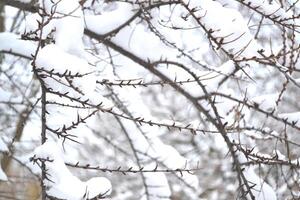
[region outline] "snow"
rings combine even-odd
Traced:
[[[287,121],[291,123],[295,123],[296,126],[299,126],[300,124],[300,112],[292,112],[290,113],[284,113],[278,114],[279,117],[283,119],[287,119]]]
[[[164,144],[159,137],[159,129],[154,126],[141,126],[142,134],[133,122],[124,121],[124,124],[126,124],[128,134],[136,150],[141,153],[140,157],[145,161],[150,160],[146,155],[160,162],[166,167],[170,169],[182,169],[189,168],[190,166],[187,159],[180,155],[178,151],[173,147],[169,145]],[[127,109],[136,116],[141,116],[151,119],[155,119],[151,114],[142,100],[139,95],[137,95],[138,90],[137,89],[126,91],[126,89],[120,89],[116,88],[116,92],[119,94],[119,98],[124,102],[126,101]],[[181,173],[176,174],[183,179],[183,181],[195,189],[198,189],[199,183],[197,176],[186,172]],[[162,196],[168,196],[166,189],[166,194]],[[162,121],[156,120],[159,122],[165,122],[167,121]],[[156,193],[159,194],[158,190]],[[129,93],[132,95],[127,95]]]
[[[202,3],[196,0],[191,1],[184,1],[191,8],[196,8],[199,10],[195,13],[207,30],[213,30],[212,36],[220,42],[223,37],[222,46],[227,52],[231,54],[235,57],[252,57],[258,54],[255,52],[259,49],[256,42],[253,37],[249,31],[246,20],[243,17],[237,10],[229,8],[223,7],[220,3],[216,1],[208,0]],[[220,13],[222,17],[222,20],[220,20]]]
[[[203,83],[207,86],[206,88],[208,92],[211,92],[219,89],[219,85],[220,83],[226,76],[231,74],[235,69],[235,65],[233,61],[232,60],[228,60],[219,66],[215,68],[215,72],[211,72],[209,75],[204,77],[204,78],[208,80],[204,80]],[[197,74],[198,76],[198,73]]]
[[[176,58],[176,51],[172,48],[168,47],[161,42],[160,38],[153,33],[146,29],[144,25],[138,24],[131,27],[127,26],[117,33],[115,37],[111,40],[123,48],[130,51],[135,55],[141,58],[145,61],[155,61]]]
[[[156,153],[157,160],[161,162],[167,167],[170,169],[182,169],[189,168],[188,161],[188,160],[179,154],[177,150],[173,147],[172,146],[163,144],[158,138],[154,138],[150,141],[152,142],[152,147]],[[182,174],[178,173],[178,177],[182,175],[182,179],[191,186],[197,190],[198,186],[199,182],[197,177],[196,176],[186,172],[182,172]]]
[[[277,93],[275,94],[267,94],[254,97],[250,99],[250,100],[258,105],[260,109],[262,109],[266,111],[271,111],[277,107],[276,102],[277,98],[278,100],[278,95]]]
[[[110,32],[124,23],[129,19],[135,14],[135,11],[133,11],[133,7],[131,4],[122,2],[116,2],[116,7],[112,10],[103,11],[100,15],[85,15],[84,19],[85,19],[86,28],[98,34],[104,34]],[[111,19],[109,20],[106,19]]]
[[[44,183],[47,188],[47,194],[54,197],[69,200],[74,200],[91,199],[101,195],[105,196],[111,193],[112,188],[111,184],[109,180],[103,177],[94,177],[85,182],[82,181],[71,173],[64,163],[63,157],[62,156],[63,154],[60,147],[56,143],[51,141],[48,141],[42,145],[38,147],[34,150],[34,158],[47,159],[51,161],[45,162],[46,170],[49,175],[49,180],[45,178]]]
[[[145,181],[148,186],[148,190],[150,198],[146,198],[145,194],[141,199],[142,200],[150,199],[153,200],[161,200],[159,199],[166,200],[170,200],[171,192],[171,191],[168,185],[168,181],[164,173],[157,172],[155,175],[150,173],[146,173],[144,174],[145,178],[146,181]]]
[[[82,40],[84,28],[83,17],[83,13],[80,5],[77,0],[58,0],[54,1],[50,0],[40,0],[40,5],[44,8],[46,13],[50,15],[54,12],[53,18],[50,19],[50,23],[45,26],[46,34],[50,30],[55,30],[54,35],[55,44],[49,44],[47,45],[39,51],[36,60],[36,64],[38,68],[44,69],[49,71],[53,70],[53,72],[62,75],[66,73],[69,75],[85,75],[81,77],[72,77],[71,79],[73,86],[77,88],[86,95],[93,93],[96,87],[96,78],[91,67],[85,59],[86,57]],[[65,80],[59,77],[56,80],[49,76],[45,81],[49,88],[57,89],[64,93],[70,92],[66,86],[66,85],[70,86],[70,80]],[[39,16],[35,14],[28,19],[28,29],[30,30],[35,28],[36,24],[36,20]]]
[[[141,132],[132,121],[121,119],[121,123],[126,124],[126,131],[131,141],[132,141],[133,149],[137,152],[138,160],[143,163],[147,163],[151,162],[151,164],[147,164],[144,169],[148,169],[153,170],[156,166],[156,162],[152,162],[152,158],[159,161],[168,168],[173,169],[188,167],[187,162],[174,148],[168,145],[163,144],[153,131],[148,129],[148,131],[143,128],[145,127],[140,127],[143,132]],[[160,173],[154,172],[156,173],[144,173],[145,181],[147,185],[147,189],[149,193],[148,199],[155,200],[163,198],[164,199],[170,199],[171,194],[168,181],[167,182],[166,174]],[[182,174],[178,174],[178,176],[182,176],[183,180],[189,184],[193,187],[198,188],[198,182],[197,177],[188,173],[183,172]],[[141,111],[143,111],[143,107],[138,104],[133,105],[135,106],[139,106]],[[137,103],[135,96],[131,98],[135,98],[134,102]],[[147,199],[145,194],[142,199]],[[123,98],[126,96],[122,96],[122,100]],[[142,133],[146,133],[146,136]],[[130,106],[127,107],[130,109]],[[147,116],[147,113],[144,114]]]
[[[146,165],[144,169],[154,170],[156,166],[156,162],[153,162],[152,159],[159,159],[164,150],[166,150],[165,146],[159,146],[163,145],[161,141],[153,135],[152,136],[153,139],[151,141],[147,141],[147,137],[143,135],[133,122],[121,119],[122,123],[126,124],[126,131],[129,137],[132,142],[133,148],[137,153],[138,161],[144,163],[152,163]],[[162,198],[166,200],[166,199],[170,199],[171,192],[170,190],[168,181],[166,177],[166,174],[162,173],[155,172],[153,173],[143,173],[147,187],[148,192],[149,192],[148,196],[144,195],[142,199],[157,200]],[[151,136],[148,132],[147,136]],[[160,149],[156,149],[156,147],[160,147]],[[174,162],[170,163],[174,165]],[[175,151],[173,150],[172,154]],[[164,157],[167,158],[167,156]]]
[[[100,193],[103,196],[110,195],[112,186],[110,182],[107,178],[101,177],[94,177],[86,181],[87,189],[88,193],[87,194],[87,198],[90,199],[94,198],[95,197],[99,196]],[[102,187],[99,187],[100,186]]]
[[[124,23],[136,14],[140,7],[124,2],[93,1],[94,6],[84,8],[85,16],[77,0],[40,0],[40,7],[44,7],[48,15],[55,11],[53,18],[43,29],[43,40],[49,36],[55,40],[51,44],[47,43],[37,54],[36,65],[40,74],[46,75],[49,73],[41,70],[52,71],[52,77],[43,77],[48,88],[75,98],[89,99],[89,103],[97,105],[102,101],[105,108],[113,108],[114,112],[121,114],[121,106],[108,99],[111,92],[106,86],[96,87],[96,79],[121,80],[128,77],[147,82],[153,80],[153,74],[142,71],[138,65],[115,51],[108,52],[106,45],[90,40],[85,40],[86,47],[92,55],[87,55],[83,41],[83,27],[101,35],[108,33]],[[204,63],[209,60],[212,65],[205,65],[212,70],[203,69],[175,49],[163,43],[161,39],[150,30],[146,22],[138,18],[108,39],[133,54],[146,61],[154,62],[163,59],[181,63],[198,76],[208,92],[221,92],[257,105],[266,112],[275,109],[278,96],[271,79],[262,92],[260,88],[266,76],[272,74],[272,70],[266,70],[253,65],[245,70],[254,79],[259,76],[256,83],[248,84],[243,82],[245,74],[240,71],[236,73],[237,79],[229,80],[220,86],[221,81],[236,69],[235,62],[217,51],[212,52],[210,41],[204,37],[208,36],[190,15],[186,22],[183,17],[188,13],[183,6],[166,5],[156,9],[149,10],[151,17],[150,21],[169,41],[181,48],[199,62]],[[212,1],[185,0],[186,4],[189,8],[195,8],[196,17],[208,29],[213,29],[212,36],[222,43],[222,49],[238,58],[258,56],[257,50],[261,49],[259,43],[266,38],[260,38],[256,41],[249,30],[248,25],[256,22],[256,17],[260,15],[248,9],[253,16],[240,11],[238,6],[233,9],[225,4],[230,0]],[[184,97],[175,96],[175,103],[171,95],[175,92],[168,86],[151,87],[145,88],[120,88],[110,87],[133,116],[165,124],[174,124],[184,126],[191,123],[191,127],[216,130],[201,114],[195,112],[190,104],[184,110],[178,107],[187,105]],[[158,161],[158,169],[190,169],[190,155],[195,156],[186,149],[186,142],[190,144],[189,136],[182,149],[177,149],[183,137],[179,136],[176,145],[171,140],[169,145],[168,128],[138,124],[126,119],[120,119],[132,144],[132,150],[136,152],[138,162],[146,169],[154,169]],[[84,182],[70,172],[64,163],[63,152],[57,144],[49,141],[35,150],[36,158],[48,158],[54,160],[46,165],[51,181],[45,180],[49,195],[65,199],[90,199],[102,194],[109,194],[112,189],[110,181],[102,177],[94,177]],[[247,122],[250,117],[255,118],[246,106],[216,96],[216,106],[223,122],[228,122],[228,127],[253,126]],[[71,126],[78,116],[85,117],[94,109],[79,109],[47,104],[47,126],[61,131],[63,126]],[[170,199],[172,193],[167,173],[158,173],[143,173],[149,194],[149,199]],[[19,35],[8,33],[0,33],[0,50],[18,53],[29,57],[36,51],[36,43],[21,40]],[[255,185],[252,191],[258,200],[276,199],[275,191],[271,187],[274,183],[270,174],[267,184],[257,173],[255,167],[249,165],[244,172],[247,179]],[[220,134],[206,134],[202,142],[195,141],[195,147],[199,146],[203,154],[225,152],[228,148]],[[272,4],[265,0],[245,0],[267,15],[279,16],[278,20],[291,16],[289,12],[285,12],[275,0]],[[172,80],[186,80],[194,78],[179,66],[162,64],[155,68]],[[81,142],[92,141],[96,150],[105,148],[95,133],[85,131],[88,127],[81,125],[67,132],[78,136],[77,141]],[[199,194],[203,189],[203,180],[195,175],[184,172],[176,174],[182,181]],[[35,141],[40,132],[39,116],[30,120],[24,130],[24,134]],[[47,21],[49,15],[43,18],[38,14],[33,14],[26,17],[26,33],[38,30],[38,22]],[[103,134],[109,132],[108,138],[120,137],[120,141],[125,143],[126,138],[120,133],[119,127],[114,127],[108,119],[107,125],[102,123],[100,129]],[[204,94],[203,90],[194,82],[180,85],[185,91],[195,98]],[[77,106],[82,105],[49,92],[46,100]],[[257,139],[270,139],[275,137],[258,134],[254,131],[247,131],[238,135],[238,141],[244,142],[244,137],[251,136]],[[300,112],[278,114],[280,118],[299,125]],[[74,159],[90,158],[90,150],[70,148],[74,151]],[[55,74],[71,76],[87,74],[81,77],[70,78],[72,83],[80,92],[73,90],[66,78]],[[11,100],[11,94],[0,87],[0,99]],[[282,49],[282,45],[272,45],[278,41],[270,40],[270,48],[275,49],[276,54]],[[104,152],[99,152],[104,158],[115,155],[111,148]],[[209,104],[201,99],[200,103],[215,117]],[[185,30],[171,30],[166,26],[189,27]],[[219,191],[210,192],[215,199],[219,198]],[[7,180],[6,176],[0,168],[0,179]],[[163,20],[170,20],[165,27],[160,26]],[[101,120],[106,121],[106,116],[99,111]],[[6,150],[0,139],[0,152]],[[263,29],[269,24],[264,23],[261,32],[268,36]],[[218,177],[218,186],[222,185],[222,177]],[[284,155],[277,150],[276,154],[283,159]],[[180,120],[176,121],[176,116],[185,116]],[[288,25],[293,20],[283,20]],[[100,124],[98,118],[92,124]],[[211,162],[223,165],[219,160]],[[247,86],[249,94],[244,93]],[[260,123],[266,121],[256,118]],[[30,0],[21,0],[27,4]],[[143,192],[143,199],[148,199]],[[91,63],[97,63],[94,68]],[[34,111],[39,111],[40,105]],[[96,160],[102,162],[102,157]],[[226,174],[231,174],[227,168]],[[49,132],[48,137],[54,136]],[[230,187],[225,185],[225,190]],[[215,51],[217,46],[213,44]],[[153,105],[158,105],[155,109]],[[259,126],[253,122],[254,126]]]
[[[255,169],[255,167],[250,165],[251,166],[245,166],[245,168],[243,171],[244,175],[247,180],[250,187],[253,186],[254,186],[251,190],[251,191],[254,196],[256,200],[277,200],[277,198],[276,194],[274,190],[269,184],[256,174]],[[244,155],[239,154],[239,160],[242,162],[248,161],[247,160]],[[257,151],[257,149],[254,149],[254,151]]]
[[[167,59],[176,58],[176,51],[172,48],[168,47],[162,43],[159,37],[152,32],[143,24],[138,24],[132,23],[119,30],[111,39],[112,41],[123,48],[127,50],[146,61],[156,61],[162,59]],[[86,15],[85,18],[86,27],[90,30],[98,34],[104,34],[109,32],[113,30],[125,22],[133,16],[137,11],[134,11],[134,6],[128,3],[121,2],[117,2],[115,8],[112,10],[105,11],[99,15]]]
[[[17,0],[17,1],[25,3],[30,3],[32,1],[30,0]]]
[[[0,152],[9,152],[7,145],[5,143],[1,137],[0,139]]]
[[[24,29],[25,34],[30,34],[35,32],[36,34],[36,36],[40,36],[41,32],[39,28],[39,23],[42,23],[43,21],[42,17],[37,13],[32,14],[28,15],[27,15],[25,19],[25,31]],[[54,27],[54,20],[50,20],[47,25],[45,25],[43,26],[41,38],[44,39],[46,39],[49,34],[50,34]]]
[[[13,33],[5,32],[1,32],[0,35],[0,51],[6,51],[22,55],[27,57],[31,57],[32,54],[34,54],[36,47],[37,46],[33,43],[29,41],[27,41],[21,40],[21,36],[17,35]]]
[[[269,1],[261,0],[246,0],[244,1],[246,4],[251,3],[251,7],[257,7],[258,10],[262,12],[266,15],[270,15],[272,19],[274,17],[280,17],[276,20],[282,19],[286,19],[291,18],[290,20],[287,20],[283,23],[288,24],[290,24],[286,22],[290,22],[291,25],[292,23],[292,12],[290,11],[286,12],[282,7],[281,9],[281,5],[275,1],[270,1],[273,3],[269,3]]]
[[[50,70],[54,69],[54,71],[62,74],[67,70],[71,72],[71,75],[75,75],[77,73],[81,73],[89,69],[89,65],[88,64],[85,60],[81,59],[76,56],[67,53],[58,46],[55,44],[50,44],[46,46],[38,53],[38,55],[36,61],[37,66],[46,70],[50,71]]]
[[[251,185],[255,184],[251,191],[253,195],[254,195],[256,200],[277,200],[276,194],[273,188],[256,174],[253,168],[254,167],[248,167],[244,170],[244,174],[250,185]]]
[[[275,155],[278,157],[278,160],[286,160],[286,156],[283,154],[278,150],[274,150],[273,153]]]
[[[0,164],[0,180],[3,181],[8,181],[8,177],[7,176],[3,170],[1,166],[1,161]]]
[[[87,61],[71,54],[67,53],[55,44],[51,44],[46,46],[41,50],[39,52],[37,56],[36,63],[37,67],[50,71],[53,70],[54,73],[64,74],[67,70],[67,74],[72,75],[80,74],[85,75],[82,77],[74,78],[73,82],[74,86],[78,87],[80,89],[85,93],[90,93],[94,91],[96,87],[96,78],[94,74],[93,75],[93,70],[87,62]],[[50,88],[58,88],[59,82],[58,84],[49,77],[46,81]]]
[[[50,15],[52,11],[55,11],[52,21],[51,28],[55,30],[54,36],[56,45],[66,52],[76,55],[83,58],[85,57],[84,48],[82,40],[84,30],[84,26],[83,13],[80,5],[77,0],[40,0],[39,2],[41,6],[45,9],[46,13]]]

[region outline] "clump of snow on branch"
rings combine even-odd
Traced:
[[[300,125],[300,112],[292,112],[290,113],[282,113],[278,115],[281,118],[288,121],[289,122],[298,126]]]
[[[258,96],[252,98],[251,101],[252,101],[256,104],[254,105],[260,106],[258,107],[266,111],[271,111],[277,107],[276,102],[277,99],[279,94],[268,94],[264,95]]]
[[[63,88],[68,82],[73,84],[73,87],[78,88],[83,94],[90,94],[95,90],[96,84],[96,79],[92,69],[84,58],[85,54],[82,40],[84,27],[82,10],[77,0],[70,1],[64,0],[55,1],[45,0],[41,0],[40,4],[49,16],[50,17],[43,20],[49,20],[49,23],[46,23],[42,30],[46,29],[47,34],[51,28],[55,31],[54,37],[55,43],[47,45],[39,51],[36,60],[37,67],[62,75],[80,75],[80,77],[75,78],[71,78],[71,80],[63,81],[61,77],[58,81],[48,77],[45,83],[49,85],[49,88]],[[34,24],[37,16],[31,18],[27,20]],[[57,83],[61,81],[64,84]],[[29,30],[33,28],[29,26]]]
[[[34,150],[34,155],[33,159],[40,159],[47,160],[46,165],[47,179],[44,180],[44,183],[47,189],[47,194],[53,197],[69,200],[79,200],[86,199],[84,200],[92,199],[96,197],[103,197],[109,195],[111,192],[112,188],[111,184],[109,180],[103,177],[94,177],[85,182],[81,180],[72,174],[66,166],[62,157],[63,153],[60,147],[56,143],[51,141],[48,141],[42,145],[38,147]]]
[[[21,40],[21,37],[15,34],[7,32],[3,32],[1,33],[0,34],[0,51],[12,52],[13,53],[18,54],[22,56],[31,57],[31,56],[34,52],[36,48],[36,45],[33,43],[29,41],[27,41]]]
[[[187,5],[192,8],[196,8],[197,12],[195,14],[201,22],[207,31],[213,31],[209,34],[211,34],[221,46],[215,48],[224,48],[227,52],[231,54],[235,57],[252,57],[258,54],[256,52],[258,49],[257,44],[253,37],[250,33],[247,24],[247,22],[240,13],[234,9],[224,7],[218,2],[209,0],[202,3],[198,1],[186,1]],[[222,20],[220,20],[220,13],[222,16]]]
[[[114,30],[131,18],[131,17],[137,12],[133,10],[133,6],[131,4],[123,2],[114,2],[114,9],[104,10],[98,15],[85,15],[84,17],[86,25],[87,28],[92,31],[99,34],[104,34],[109,33],[109,32]],[[106,20],[109,19],[111,20]]]
[[[68,53],[76,55],[80,57],[84,57],[84,53],[82,39],[84,30],[84,26],[83,13],[80,5],[77,0],[40,0],[39,3],[43,7],[47,14],[51,16],[52,13],[54,13],[53,18],[55,19],[49,19],[52,21],[51,28],[55,30],[54,39],[55,37],[55,44],[59,46],[63,50]]]
[[[256,174],[254,168],[250,166],[245,169],[244,174],[250,185],[254,185],[254,186],[251,191],[255,197],[256,200],[277,200],[276,194],[273,188],[261,178]]]
[[[52,71],[54,73],[58,73],[62,75],[65,74],[70,76],[79,75],[83,76],[72,78],[72,84],[80,90],[85,94],[91,93],[95,90],[96,84],[96,78],[94,74],[93,75],[93,70],[87,62],[87,61],[83,59],[63,51],[60,47],[55,44],[51,44],[46,46],[39,52],[36,60],[36,64],[38,68],[44,69],[48,71]],[[52,81],[54,80],[50,77],[46,79],[46,84],[49,84],[49,88],[57,89],[63,87],[63,85],[57,81]],[[61,82],[63,78],[60,79]],[[60,85],[62,87],[57,87]]]
[[[168,47],[162,43],[159,37],[158,37],[152,32],[146,29],[143,25],[137,24],[133,28],[128,26],[122,29],[112,40],[119,45],[125,49],[131,52],[135,55],[140,57],[146,61],[157,61],[161,59],[172,59],[176,58],[176,51],[172,48]]]
[[[264,179],[257,175],[255,171],[255,167],[250,165],[251,166],[246,166],[243,172],[251,188],[251,191],[254,196],[256,200],[277,200],[277,198],[276,194],[274,190]],[[247,160],[244,155],[240,154],[239,155],[239,160],[242,162],[246,162]],[[257,149],[254,149],[254,152],[257,152]],[[249,194],[248,197],[249,198],[250,198]]]
[[[9,151],[7,146],[3,140],[4,139],[0,138],[0,152],[8,152]]]

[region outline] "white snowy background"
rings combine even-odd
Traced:
[[[163,1],[113,1],[91,0],[84,1],[72,0],[13,0],[9,3],[0,0],[0,5],[9,4],[1,10],[6,27],[0,34],[0,143],[1,163],[12,160],[8,169],[0,170],[0,187],[17,199],[40,199],[39,178],[41,173],[38,163],[45,160],[47,178],[44,182],[47,195],[60,199],[73,200],[100,198],[121,200],[126,199],[165,200],[188,199],[235,199],[242,195],[229,147],[218,129],[204,114],[199,112],[190,100],[196,101],[214,119],[219,118],[236,153],[236,159],[242,166],[242,174],[251,187],[251,192],[246,195],[246,199],[271,200],[300,198],[299,158],[300,154],[300,111],[299,96],[300,78],[299,74],[300,38],[300,3],[294,0],[284,2],[260,0],[194,0],[173,2]],[[41,97],[40,80],[47,90],[46,101],[46,130],[47,142],[41,145]],[[112,173],[108,169],[118,169]],[[245,158],[244,151],[250,154]],[[166,79],[173,81],[173,86]]]

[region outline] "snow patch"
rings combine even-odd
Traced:
[[[42,145],[38,147],[34,150],[34,159],[46,159],[50,161],[45,162],[47,172],[49,180],[47,179],[44,180],[44,184],[48,189],[47,194],[53,197],[69,200],[73,200],[92,199],[96,197],[103,197],[109,195],[111,192],[112,188],[111,184],[109,180],[103,177],[94,177],[89,180],[84,182],[72,174],[66,166],[63,159],[63,153],[60,147],[56,143],[51,141],[48,141]]]
[[[27,41],[21,40],[21,36],[11,33],[7,32],[3,32],[1,33],[0,34],[0,51],[5,51],[14,53],[22,55],[27,57],[31,57],[32,54],[34,54],[36,47],[37,46],[33,43],[29,41]]]

